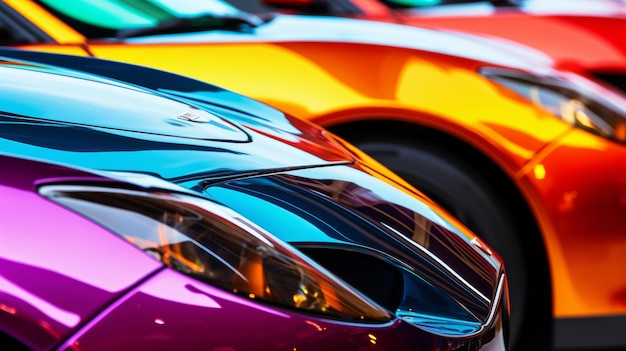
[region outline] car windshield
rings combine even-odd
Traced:
[[[254,21],[254,17],[221,0],[197,0],[191,1],[169,0],[135,0],[131,1],[119,0],[36,0],[36,2],[52,12],[73,28],[88,38],[100,38],[118,36],[121,30],[154,28],[165,25],[170,28],[174,25],[177,29],[196,30],[201,30],[213,28],[223,28],[228,29],[233,26],[233,22],[246,23],[252,26],[259,25]]]

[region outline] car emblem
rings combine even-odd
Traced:
[[[205,123],[209,122],[215,117],[205,112],[202,116],[200,115],[195,114],[191,112],[185,112],[177,116],[177,118],[183,120],[196,123]]]

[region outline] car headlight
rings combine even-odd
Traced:
[[[167,266],[204,282],[242,296],[337,319],[366,322],[387,322],[393,317],[389,312],[363,297],[347,285],[331,276],[287,245],[227,208],[210,201],[188,195],[173,193],[158,193],[108,187],[75,185],[46,185],[39,190],[40,194],[100,224]]]
[[[574,126],[608,139],[622,143],[626,142],[626,100],[612,91],[582,77],[574,74],[563,73],[547,76],[539,76],[512,70],[496,68],[481,68],[480,73],[491,80],[518,93],[532,102]]]

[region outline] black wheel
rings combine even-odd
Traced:
[[[548,350],[551,346],[551,327],[552,323],[550,281],[545,251],[537,234],[524,232],[525,225],[519,221],[515,207],[502,197],[496,181],[480,173],[485,170],[482,165],[468,164],[468,157],[452,153],[444,148],[418,144],[405,140],[377,140],[348,138],[351,142],[395,172],[446,209],[493,247],[504,259],[509,281],[511,308],[511,319],[510,348],[515,351],[528,350]],[[534,242],[530,237],[535,236]]]

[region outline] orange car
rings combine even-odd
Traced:
[[[454,30],[510,40],[535,48],[549,55],[562,68],[591,75],[626,92],[626,46],[624,39],[626,32],[626,2],[622,0],[261,0],[257,2],[245,0],[231,0],[249,11],[264,12],[280,9],[301,14],[331,15],[390,22],[439,29]]]
[[[205,80],[249,96],[326,127],[369,152],[447,208],[503,255],[508,268],[512,303],[512,341],[516,348],[546,349],[551,337],[556,347],[626,345],[626,278],[621,269],[626,266],[626,162],[626,100],[620,95],[579,75],[554,71],[547,56],[521,48],[461,34],[349,19],[287,16],[260,18],[237,10],[220,1],[133,0],[66,1],[62,0],[5,0],[0,3],[1,36],[5,44],[28,49],[98,57],[150,66]]]

